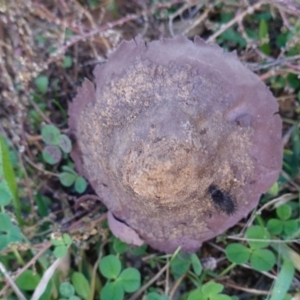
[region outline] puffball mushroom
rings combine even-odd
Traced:
[[[140,36],[131,41],[123,41],[106,63],[95,68],[95,86],[86,78],[69,108],[69,127],[76,134],[77,142],[72,153],[78,171],[85,176],[109,210],[108,219],[112,232],[123,241],[137,245],[144,242],[164,252],[172,252],[181,246],[183,251],[195,252],[203,242],[220,234],[246,216],[257,204],[261,194],[266,192],[278,177],[282,160],[281,125],[277,103],[268,88],[231,53],[225,53],[219,46],[207,44],[197,36],[193,42],[182,36],[171,39],[165,39],[145,43]]]

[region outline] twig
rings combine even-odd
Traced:
[[[291,56],[278,58],[274,60],[268,61],[262,64],[258,65],[256,63],[254,64],[248,63],[246,64],[248,68],[255,72],[255,71],[259,71],[259,70],[268,68],[280,65],[284,65],[288,62],[296,61],[300,59],[300,55],[294,55],[296,56]]]
[[[169,287],[170,289],[169,284],[170,274],[169,270],[170,271],[168,267],[166,271],[166,275],[165,284],[166,282],[165,287],[165,294],[168,295],[169,291]],[[169,262],[169,259],[166,260]]]
[[[260,271],[260,273],[267,277],[268,277],[274,280],[277,279],[277,276],[269,273],[269,272],[264,271]],[[252,270],[254,270],[253,267],[248,264],[241,264],[242,267]]]
[[[52,124],[51,120],[47,117],[39,107],[33,100],[31,97],[28,97],[28,100],[29,102],[37,112],[47,124]]]
[[[32,265],[36,263],[36,262],[39,258],[42,255],[51,247],[52,243],[50,241],[46,241],[48,242],[45,242],[43,248],[28,262],[25,266],[18,270],[18,273],[15,275],[14,280],[15,280],[26,270]],[[0,292],[0,297],[5,295],[6,292],[10,285],[10,283],[6,283],[6,284],[2,289]]]
[[[96,283],[97,272],[99,265],[99,263],[102,258],[103,254],[103,250],[106,245],[107,245],[107,241],[105,241],[101,243],[100,251],[98,257],[98,258],[93,267],[92,272],[90,288],[91,291],[89,296],[89,300],[93,300],[94,298],[95,289]]]
[[[293,126],[292,126],[287,130],[283,136],[282,140],[283,142],[283,146],[286,146],[290,139],[292,134],[295,129],[295,125]],[[280,97],[276,99],[279,101],[281,101],[281,97]],[[289,96],[293,96],[293,98],[297,97],[295,95],[291,95]]]
[[[169,294],[170,299],[172,300],[176,291],[181,283],[185,277],[186,277],[187,273],[182,274],[176,281],[175,284]]]
[[[26,299],[13,280],[6,270],[4,265],[0,262],[0,270],[3,274],[8,282],[8,283],[12,288],[17,296],[19,300],[26,300]]]
[[[38,141],[42,141],[42,136],[40,135],[36,135],[32,136],[34,135],[28,135],[30,134],[26,133],[26,139],[28,142],[29,143],[33,143]]]
[[[195,4],[189,3],[187,3],[178,10],[171,15],[170,14],[168,23],[169,29],[169,31],[172,37],[176,35],[175,34],[173,28],[173,21],[176,17],[180,15],[186,10],[193,6]],[[204,4],[199,4],[198,7],[199,10],[203,5]]]
[[[45,69],[49,64],[53,62],[58,58],[65,53],[67,49],[68,49],[75,44],[81,41],[85,40],[94,36],[95,35],[110,29],[120,26],[124,25],[124,24],[138,19],[144,15],[149,15],[154,13],[157,9],[168,8],[176,4],[180,4],[186,1],[182,0],[173,0],[166,3],[160,3],[156,5],[157,6],[151,8],[147,11],[136,14],[127,15],[126,17],[120,19],[113,22],[109,22],[97,28],[90,31],[77,36],[72,39],[54,53],[48,60],[44,66]]]
[[[30,6],[30,12],[34,15],[50,23],[53,23],[58,26],[65,27],[66,27],[77,33],[79,33],[80,32],[78,28],[74,23],[75,22],[69,22],[64,18],[58,18],[49,11],[43,4],[39,3],[39,1],[36,1],[35,4]],[[83,25],[85,24],[81,24],[81,28],[82,27],[86,29],[89,28]]]
[[[39,300],[46,289],[49,282],[53,277],[54,272],[59,268],[59,266],[63,265],[69,262],[69,256],[67,253],[66,255],[57,259],[47,268],[35,289],[33,294],[31,298],[31,300]]]
[[[225,31],[245,17],[246,15],[251,14],[256,10],[258,10],[262,5],[266,3],[266,1],[264,0],[259,2],[254,5],[249,7],[230,21],[221,27],[220,29],[207,39],[207,42],[210,43],[214,42],[216,38],[220,35]]]
[[[285,75],[289,73],[293,73],[294,74],[299,75],[299,71],[295,71],[295,70],[290,68],[286,68],[286,69],[273,70],[273,69],[268,72],[264,73],[265,74],[260,75],[260,79],[263,81],[275,76],[281,75]]]
[[[257,295],[269,295],[270,293],[271,292],[267,291],[255,289],[243,287],[240,286],[232,283],[230,283],[227,281],[225,282],[221,280],[216,280],[219,282],[225,285],[226,286],[242,291]]]
[[[207,9],[194,21],[192,25],[185,29],[182,33],[184,35],[185,35],[191,30],[201,23],[206,19],[208,15],[211,10],[209,7],[208,9]]]
[[[59,177],[59,174],[54,173],[49,171],[47,171],[41,168],[36,165],[26,156],[24,156],[25,159],[27,163],[33,167],[34,168],[41,172],[45,175],[56,177]]]
[[[80,12],[83,13],[88,20],[89,22],[92,26],[94,28],[96,27],[96,23],[95,23],[93,18],[90,12],[85,9],[80,2],[76,0],[72,0],[72,1],[75,5],[76,6],[77,6]]]
[[[299,2],[298,5],[295,0],[267,0],[265,1],[273,5],[278,6],[278,7],[283,9],[291,14],[298,16],[300,16],[300,6]]]
[[[231,238],[235,239],[240,236],[243,236],[245,230],[252,225],[253,222],[256,217],[256,216],[261,214],[263,210],[275,203],[279,202],[284,203],[288,202],[298,197],[296,194],[293,194],[289,193],[291,194],[286,194],[282,196],[276,198],[268,202],[261,207],[256,213],[252,213],[251,217],[250,218],[244,228],[238,235],[239,236],[230,236],[227,238]]]
[[[82,219],[81,219],[77,221],[76,222],[71,224],[70,227],[68,227],[66,231],[71,234],[72,233],[78,232],[82,227],[80,227],[81,223],[82,223]],[[91,227],[95,226],[95,224],[103,222],[107,217],[107,215],[108,214],[104,213],[97,218],[93,220],[92,220],[88,223],[89,227]],[[96,212],[98,209],[99,208],[95,208],[89,215]]]
[[[300,242],[300,240],[299,239],[295,239],[287,240],[288,239],[283,240],[277,239],[278,240],[268,239],[263,239],[264,242],[267,242],[277,244],[282,244],[295,243],[299,244]],[[263,240],[261,239],[255,239],[243,238],[236,236],[228,236],[227,238],[229,239],[241,241],[254,242],[260,242]]]
[[[287,180],[287,182],[294,186],[298,192],[300,190],[300,186],[291,178],[289,174],[288,174],[284,171],[281,172],[282,176]],[[297,197],[298,196],[294,197],[297,198]]]
[[[292,29],[290,28],[292,28],[290,23],[286,16],[286,13],[280,9],[279,8],[279,13],[282,19],[284,25],[290,30]]]
[[[138,299],[139,296],[149,287],[167,270],[168,267],[169,269],[170,262],[168,262],[154,277],[145,284],[135,293],[127,300],[134,300]]]
[[[87,194],[80,197],[80,198],[76,200],[75,206],[75,210],[77,210],[81,204],[81,203],[86,201],[87,200],[91,199],[92,200],[101,201],[101,198],[100,197],[96,195],[91,195]]]

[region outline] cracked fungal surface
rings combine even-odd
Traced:
[[[225,53],[217,46],[207,45],[199,37],[193,42],[181,36],[173,39],[165,39],[147,44],[139,37],[129,42],[124,41],[104,65],[97,66],[94,72],[96,87],[86,79],[69,109],[69,126],[78,139],[72,154],[78,171],[85,175],[110,212],[109,224],[115,235],[127,242],[137,245],[144,241],[153,247],[166,252],[172,252],[179,246],[190,252],[197,250],[204,241],[221,233],[244,217],[257,205],[260,195],[268,190],[278,176],[281,166],[282,151],[281,136],[281,122],[276,101],[260,79],[240,63],[235,54]]]

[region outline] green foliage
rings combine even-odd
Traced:
[[[266,247],[270,244],[270,236],[268,232],[265,228],[255,225],[257,226],[252,226],[247,229],[245,235],[249,240],[248,239],[248,243],[252,249],[256,249]]]
[[[244,38],[236,31],[232,29],[228,29],[222,33],[221,37],[223,41],[232,42],[232,43],[240,46],[243,47],[247,44]]]
[[[79,193],[83,193],[86,190],[87,184],[86,180],[81,176],[77,176],[77,179],[76,177],[74,188],[75,186],[75,191]]]
[[[94,8],[96,8],[99,4],[99,0],[88,0],[88,3],[89,7]],[[113,3],[116,1],[112,1],[109,3]]]
[[[140,272],[137,269],[133,268],[127,268],[123,270],[118,278],[117,282],[119,282],[122,286],[125,292],[131,293],[139,289],[141,280]]]
[[[262,271],[268,271],[273,268],[274,265],[276,261],[275,255],[270,250],[264,249],[257,249],[257,248],[253,250],[250,259],[250,263],[255,270]]]
[[[286,204],[280,206],[276,209],[276,213],[278,217],[277,219],[273,218],[268,221],[267,226],[268,230],[272,233],[277,235],[282,233],[288,235],[290,235],[295,232],[298,228],[298,221],[293,219],[291,219],[292,213],[292,209],[290,205]]]
[[[175,257],[171,263],[171,270],[175,278],[181,277],[180,276],[185,273],[190,269],[191,263],[191,255],[186,253],[180,252],[179,253],[176,257]]]
[[[68,55],[67,55],[65,56],[64,57],[62,67],[65,69],[70,68],[72,66],[73,62],[72,57]]]
[[[39,282],[41,278],[40,278],[39,274],[32,272],[34,271],[29,270],[25,270],[16,280],[16,283],[19,288],[26,291],[32,291],[35,289]]]
[[[52,245],[55,247],[53,252],[56,258],[59,258],[64,256],[67,254],[68,250],[72,243],[72,239],[71,238],[68,234],[64,233],[63,235],[59,236],[53,235],[51,239]]]
[[[297,75],[295,74],[289,73],[287,76],[287,81],[289,84],[291,88],[295,89],[299,89],[300,85],[299,79]]]
[[[231,300],[231,297],[221,293],[224,287],[223,285],[211,281],[205,284],[200,288],[191,292],[187,300]]]
[[[68,27],[65,31],[65,36],[68,38],[70,38],[74,36],[74,32],[70,29]]]
[[[41,45],[39,46],[43,46],[44,45],[46,41],[46,37],[42,35],[38,35],[35,37],[36,41]]]
[[[10,159],[8,149],[2,136],[0,136],[0,191],[1,191],[8,194],[9,200],[17,197],[17,186],[13,169]],[[5,205],[9,204],[10,200],[9,202],[5,204],[0,203],[0,205]]]
[[[44,95],[45,94],[47,93],[49,82],[49,80],[47,76],[41,75],[42,76],[38,76],[35,80],[35,84],[39,92]]]
[[[72,146],[70,139],[65,135],[60,133],[60,132],[55,126],[51,125],[45,125],[42,129],[41,133],[42,135],[43,141],[45,142],[46,146],[43,151],[42,154],[44,161],[52,165],[56,164],[60,162],[62,158],[64,153],[67,154],[71,152]]]
[[[19,228],[15,225],[13,225],[9,215],[8,214],[3,212],[4,213],[0,213],[0,222],[1,226],[0,235],[0,251],[4,250],[5,249],[12,243],[21,242],[23,238],[23,236]]]
[[[62,158],[62,154],[60,150],[57,146],[55,146],[49,145],[45,147],[42,153],[43,158],[45,162],[52,165],[56,164],[60,162]]]
[[[0,135],[0,206],[5,206],[10,204],[12,199],[13,201],[14,211],[16,215],[18,221],[21,225],[23,223],[21,217],[21,206],[20,202],[18,198],[17,185],[13,168],[11,162],[8,149],[5,142],[4,138]],[[17,226],[13,224],[10,216],[3,210],[0,214],[0,251],[4,250],[12,243],[20,242],[23,240],[23,236],[20,230]]]
[[[236,46],[245,47],[247,43],[246,42],[245,40],[238,31],[234,28],[230,28],[226,30],[218,37],[218,42],[223,44],[223,46],[228,48],[228,46]],[[232,13],[230,13],[222,12],[220,18],[220,24],[224,24],[228,22],[234,17]]]
[[[192,254],[191,257],[191,261],[193,272],[199,277],[202,272],[202,266],[200,261],[197,255],[196,254]]]
[[[292,283],[295,271],[295,269],[293,263],[289,260],[285,258],[284,257],[283,262],[280,271],[275,281],[275,285],[273,287],[270,300],[279,300],[284,299],[284,298],[290,287]]]
[[[233,244],[229,244],[226,248],[226,252],[225,252],[228,259],[232,262],[237,264],[241,264],[245,263],[249,260],[251,252],[252,251],[248,248],[240,244],[236,243],[231,243]]]
[[[297,126],[294,126],[291,138],[291,150],[285,150],[284,153],[284,168],[291,178],[294,178],[299,173],[300,165],[300,134],[299,130]]]
[[[115,238],[113,242],[113,248],[116,253],[121,254],[125,253],[126,252],[128,248],[128,244],[125,243],[120,240],[121,239]]]
[[[114,282],[110,282],[106,283],[104,287],[102,288],[100,296],[102,300],[110,299],[115,300],[122,300],[124,297],[124,290],[120,284],[119,285],[116,281]]]
[[[49,207],[51,203],[51,199],[49,197],[42,195],[39,193],[38,193],[35,198],[35,201],[37,205],[39,215],[42,217],[44,217],[48,216],[49,212]]]
[[[146,300],[170,300],[170,298],[166,295],[161,295],[156,292],[152,292],[148,294],[147,293]]]
[[[72,145],[69,137],[64,134],[61,134],[59,130],[55,126],[51,125],[45,125],[42,129],[41,134],[44,141],[46,145],[43,150],[42,154],[44,161],[49,164],[54,165],[58,163],[63,159],[63,155],[70,153],[72,149]],[[87,186],[87,182],[83,177],[79,175],[71,168],[67,166],[62,166],[63,172],[59,174],[59,179],[62,185],[68,187],[74,185],[74,188],[77,193],[82,193],[86,190]]]
[[[146,254],[147,244],[145,244],[139,247],[132,247],[130,250],[133,255],[144,255]]]
[[[82,299],[87,300],[89,299],[89,296],[91,292],[90,286],[88,281],[84,275],[82,273],[78,272],[74,272],[72,275],[72,276],[71,280],[76,292]]]
[[[70,187],[75,181],[77,176],[76,175],[76,174],[69,172],[63,172],[59,174],[59,179],[62,185],[67,186],[65,187]]]
[[[45,125],[44,127],[43,125],[41,132],[42,138],[45,143],[49,145],[57,145],[59,144],[60,132],[55,126],[51,125]]]
[[[12,197],[12,195],[11,195],[8,187],[5,181],[4,180],[0,182],[0,206],[5,206],[9,204],[10,204]]]
[[[85,179],[74,171],[73,169],[67,166],[63,166],[62,168],[63,172],[59,174],[59,179],[62,185],[68,187],[72,186],[74,183],[74,187],[76,192],[81,194],[82,193],[86,190],[87,186],[87,183]]]
[[[261,19],[259,27],[259,33],[258,35],[261,43],[260,50],[264,53],[268,55],[269,53],[270,55],[270,49],[268,33],[268,25],[266,21],[267,20]]]
[[[22,223],[21,218],[21,205],[18,196],[18,192],[17,185],[14,172],[13,167],[11,163],[8,147],[7,147],[4,139],[0,134],[0,206],[4,206],[9,205],[12,199],[13,203],[15,214],[19,223]]]
[[[250,226],[245,235],[246,243],[233,243],[226,246],[226,256],[232,264],[219,264],[215,270],[202,270],[199,253],[195,254],[162,255],[152,250],[147,254],[147,245],[133,247],[110,235],[106,227],[90,228],[98,216],[72,210],[76,196],[86,191],[87,181],[75,171],[69,155],[72,149],[72,142],[59,128],[67,129],[67,102],[76,91],[74,83],[80,82],[90,68],[82,58],[92,60],[91,52],[81,56],[83,43],[75,44],[74,51],[60,52],[68,42],[79,34],[70,14],[70,22],[75,26],[62,32],[64,41],[55,41],[55,23],[51,28],[51,34],[38,27],[33,38],[27,38],[25,29],[22,41],[36,43],[42,54],[54,62],[49,69],[42,67],[47,73],[36,78],[33,83],[34,91],[24,89],[21,78],[14,78],[16,72],[9,68],[8,72],[13,85],[4,85],[4,92],[12,86],[16,90],[15,99],[30,99],[22,109],[25,118],[14,117],[15,111],[13,107],[5,105],[1,116],[11,115],[12,124],[4,120],[1,129],[12,142],[0,136],[0,246],[1,262],[10,275],[15,275],[33,259],[37,262],[25,270],[15,281],[26,299],[30,299],[45,273],[53,264],[54,258],[61,258],[67,273],[55,272],[40,300],[56,299],[63,300],[95,299],[116,300],[128,299],[141,285],[141,274],[136,268],[124,268],[130,266],[132,260],[142,265],[144,285],[161,269],[170,262],[169,272],[164,273],[146,292],[145,300],[170,300],[159,284],[169,275],[168,281],[173,285],[182,274],[182,282],[174,298],[189,300],[225,300],[235,298],[225,295],[222,285],[209,280],[226,275],[238,264],[241,275],[256,273],[240,265],[247,263],[255,270],[262,271],[272,270],[277,275],[272,285],[268,279],[263,283],[270,292],[270,300],[288,299],[287,294],[294,280],[295,270],[300,268],[299,255],[295,250],[291,255],[291,240],[299,238],[299,201],[293,199],[277,208],[274,212],[265,210],[255,218],[258,226]],[[280,112],[285,124],[285,142],[283,172],[278,180],[263,197],[261,205],[277,196],[281,199],[297,196],[296,186],[300,168],[300,137],[298,119],[300,112],[300,83],[297,72],[297,60],[291,56],[300,54],[300,20],[286,12],[284,22],[276,9],[274,14],[268,5],[262,5],[258,10],[248,14],[221,33],[215,40],[227,51],[235,50],[242,61],[266,81],[274,95],[279,100]],[[206,20],[203,33],[200,23],[196,29],[206,37],[216,32],[246,9],[242,1],[231,0],[209,3],[211,9]],[[123,13],[115,0],[105,4],[98,0],[90,0],[86,2],[82,1],[72,11],[75,17],[77,7],[86,10],[88,16],[98,15],[92,10],[102,8],[117,21]],[[183,11],[173,24],[179,25],[182,20],[188,25],[183,31],[189,28],[209,8],[206,3],[202,3],[200,9],[196,7]],[[156,9],[150,19],[154,22],[164,20],[183,7],[179,3],[164,10]],[[67,233],[51,237],[52,251],[40,252],[47,246],[53,230],[68,232],[68,227],[80,222],[80,232],[74,234],[74,243]],[[30,62],[25,53],[34,53],[38,56],[31,62],[39,62],[38,53],[26,48],[23,52],[26,63]],[[205,251],[212,251],[211,255],[217,257],[223,254],[206,244]],[[2,299],[16,299],[10,286]],[[4,276],[0,271],[0,291],[5,285]],[[44,148],[41,155],[36,155],[40,149],[40,131]],[[159,1],[149,1],[149,9],[155,8]],[[49,8],[54,15],[62,9],[46,7],[45,14]],[[97,273],[96,260],[104,254]],[[54,125],[41,126],[49,117]],[[90,230],[99,230],[99,234],[88,237]],[[33,16],[25,20],[30,33],[30,20],[35,20]],[[28,66],[27,70],[38,70],[40,66]],[[41,162],[48,173],[39,172]],[[21,144],[15,139],[15,133],[21,137]],[[49,57],[55,51],[59,51],[57,56]],[[22,129],[21,135],[14,125]],[[16,147],[14,155],[10,145]],[[256,296],[244,294],[250,299]],[[169,1],[163,0],[163,5]]]
[[[232,262],[238,264],[242,264],[250,261],[251,266],[256,270],[261,271],[267,271],[273,268],[276,261],[275,256],[272,251],[265,249],[261,249],[269,246],[270,242],[270,236],[267,230],[260,226],[250,226],[247,230],[245,235],[248,239],[249,248],[237,243],[233,243],[227,246],[225,252],[228,259]]]
[[[171,269],[172,273],[176,279],[177,278],[181,276],[181,275],[185,273],[189,270],[191,266],[195,274],[198,276],[200,275],[202,271],[202,267],[199,259],[197,255],[195,254],[189,254],[181,252],[179,252],[179,254],[172,260],[171,265]]]
[[[64,153],[70,153],[72,149],[72,145],[70,140],[67,135],[61,134],[59,137],[59,143],[58,141],[59,146]]]
[[[125,292],[130,293],[135,292],[140,286],[141,282],[141,278],[140,273],[137,269],[133,268],[127,268],[122,271],[121,263],[118,257],[114,255],[109,255],[102,258],[99,264],[99,268],[100,272],[103,276],[109,280],[104,286],[101,291],[101,295],[100,296],[102,300],[111,299],[118,300],[122,300],[124,296]]]
[[[278,194],[279,188],[278,182],[275,182],[269,190],[268,193],[269,194],[272,196],[276,196]]]
[[[285,81],[284,77],[280,76],[275,76],[271,78],[270,81],[271,86],[274,90],[278,90],[284,88],[286,84],[286,79]]]
[[[59,290],[60,294],[65,297],[68,298],[74,295],[75,294],[75,290],[73,286],[73,285],[68,282],[64,282],[60,284]]]
[[[115,279],[119,276],[121,269],[121,263],[117,256],[113,255],[109,255],[101,259],[99,266],[101,274],[108,279]]]

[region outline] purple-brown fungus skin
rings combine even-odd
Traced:
[[[282,159],[281,124],[277,103],[267,87],[231,53],[226,53],[216,45],[208,45],[196,36],[194,42],[182,36],[146,43],[139,37],[131,41],[124,41],[105,64],[97,66],[94,71],[96,88],[90,81],[85,80],[76,97],[70,105],[70,128],[77,136],[77,145],[72,153],[77,169],[86,177],[109,210],[122,226],[129,226],[125,237],[118,230],[118,226],[112,225],[114,234],[130,243],[130,231],[151,246],[165,252],[171,252],[180,246],[186,252],[195,252],[203,242],[218,235],[247,215],[257,204],[261,194],[267,191],[276,180],[280,172]],[[233,203],[216,205],[212,200],[209,190],[210,185],[217,187],[232,199]]]

